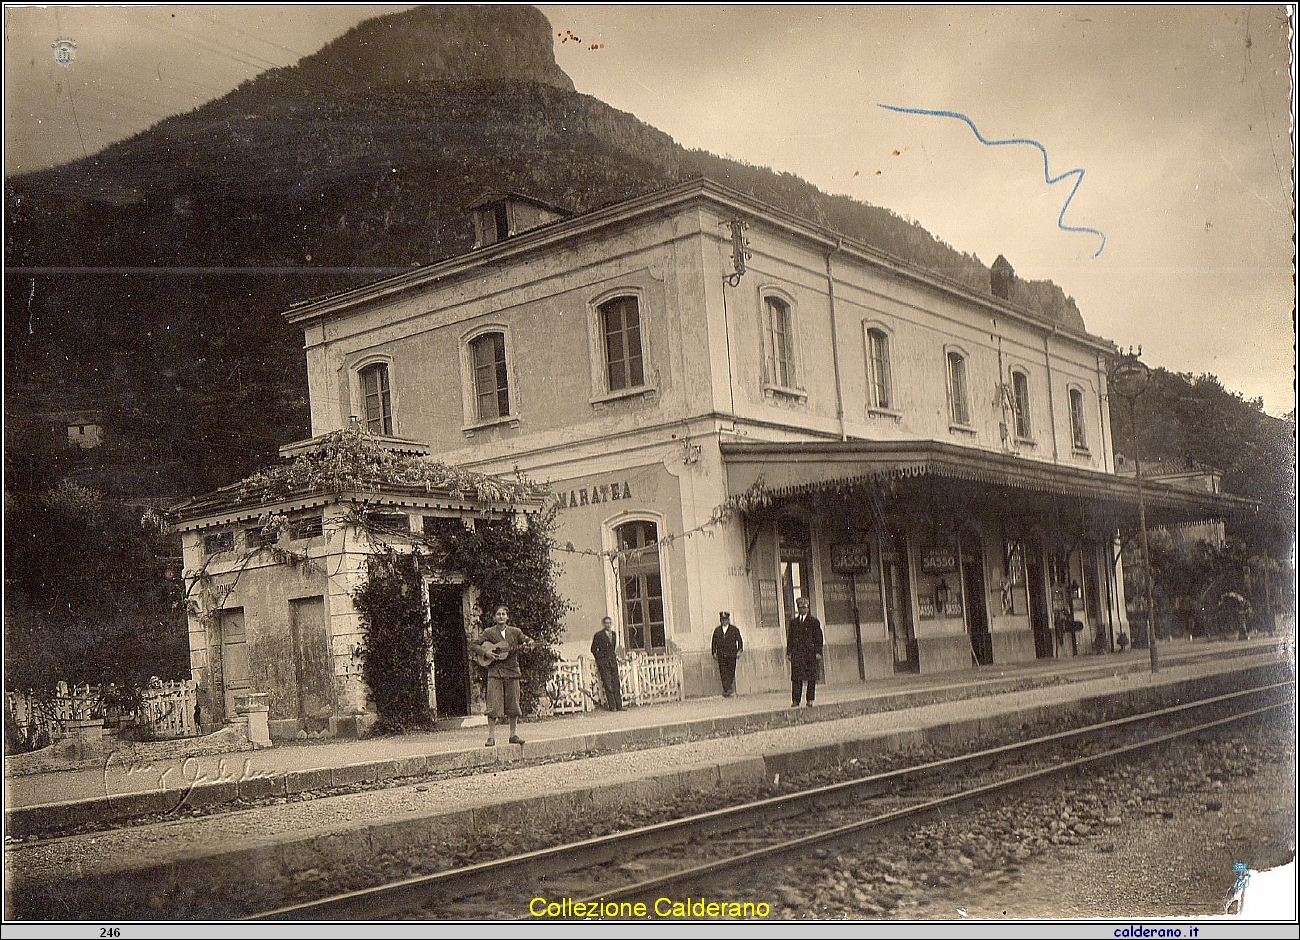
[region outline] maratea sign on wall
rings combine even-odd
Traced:
[[[584,488],[571,489],[567,494],[562,490],[557,493],[558,505],[560,509],[599,504],[617,500],[627,500],[633,498],[627,481],[617,481],[612,483],[596,485]]]

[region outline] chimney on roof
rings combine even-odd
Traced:
[[[1012,284],[1015,276],[1015,272],[1011,265],[1003,255],[999,254],[992,266],[990,272],[990,283],[992,294],[996,297],[1009,301],[1011,297]]]
[[[485,247],[530,230],[567,217],[571,214],[556,206],[516,193],[491,190],[484,193],[467,207],[472,215],[475,232],[474,249]]]

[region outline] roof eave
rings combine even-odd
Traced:
[[[696,179],[570,218],[559,220],[480,249],[290,308],[282,314],[291,324],[302,324],[348,310],[358,304],[371,303],[489,265],[501,263],[651,213],[664,211],[696,199],[708,199],[716,205],[772,225],[827,249],[835,249],[867,263],[1046,331],[1066,335],[1101,352],[1114,353],[1114,342],[1052,321],[1045,316],[990,295],[982,295],[963,284],[917,266],[901,258],[844,235],[806,221],[786,211],[706,179]]]

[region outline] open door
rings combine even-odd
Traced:
[[[919,652],[914,633],[910,603],[910,581],[908,572],[906,547],[901,537],[896,535],[884,540],[881,555],[881,569],[887,621],[894,654],[894,672],[899,673],[919,673]]]
[[[1053,658],[1054,652],[1054,643],[1046,595],[1047,591],[1041,560],[1036,553],[1027,565],[1027,583],[1031,624],[1034,637],[1036,659]]]
[[[966,624],[969,633],[973,655],[978,665],[987,665],[993,663],[993,651],[987,607],[987,598],[982,551],[975,540],[964,540],[962,546],[962,575]]]
[[[468,716],[470,709],[470,689],[471,683],[463,599],[464,585],[434,583],[429,585],[429,606],[433,637],[434,704],[439,718]]]

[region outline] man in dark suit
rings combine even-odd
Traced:
[[[602,629],[594,634],[590,649],[598,668],[605,693],[607,709],[613,711],[623,710],[617,655],[617,636],[612,626],[612,619],[607,616],[602,619]]]
[[[818,619],[809,615],[809,601],[801,596],[796,601],[797,614],[788,624],[786,654],[791,666],[792,707],[798,707],[801,702],[805,682],[807,686],[806,705],[814,705],[816,684],[821,679],[823,663],[823,634],[821,625]]]
[[[738,656],[743,651],[743,641],[738,627],[731,623],[729,612],[723,611],[720,615],[720,623],[713,633],[712,642],[712,654],[717,661],[724,697],[732,697],[735,693],[735,675]]]

